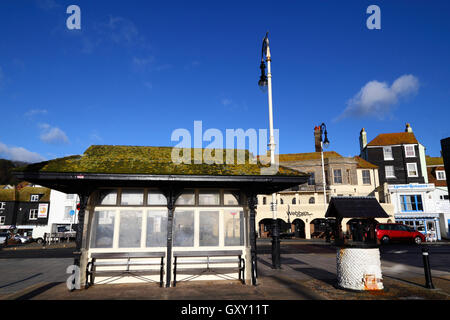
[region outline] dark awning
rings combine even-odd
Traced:
[[[332,197],[326,213],[325,217],[344,218],[389,218],[389,216],[381,206],[375,197]]]

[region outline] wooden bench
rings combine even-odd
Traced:
[[[86,290],[89,286],[94,284],[95,275],[108,277],[134,275],[142,275],[140,276],[155,274],[160,274],[160,287],[163,287],[164,264],[165,252],[118,252],[116,253],[91,253],[91,261],[88,262],[86,270]],[[153,265],[160,265],[160,270],[152,269],[130,269],[131,266],[150,266]],[[122,267],[122,269],[117,270],[97,270],[97,267]],[[121,261],[106,261],[115,259],[121,259]],[[140,259],[137,261],[131,261],[131,259]]]
[[[174,259],[174,268],[173,272],[174,276],[173,285],[176,286],[176,278],[177,274],[202,274],[206,272],[219,273],[229,273],[239,271],[239,279],[245,285],[245,261],[242,257],[242,250],[224,250],[222,251],[176,251],[173,253]],[[179,266],[186,265],[198,265],[199,263],[207,266],[196,268],[192,267],[186,268],[179,268]],[[216,264],[233,264],[234,262],[236,266],[219,266]],[[234,259],[219,259],[222,257],[237,257]],[[212,267],[209,265],[215,265]],[[195,259],[188,259],[193,258]]]

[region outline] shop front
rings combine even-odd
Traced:
[[[441,240],[440,221],[439,213],[435,212],[435,206],[433,196],[436,188],[434,184],[423,184],[411,183],[413,184],[395,185],[390,185],[388,188],[391,196],[391,200],[394,205],[395,219],[396,223],[402,223],[409,226],[426,235],[428,241],[432,241]]]
[[[441,240],[441,235],[439,221],[439,214],[433,214],[429,213],[427,214],[410,214],[396,215],[395,219],[397,223],[401,223],[405,225],[409,226],[422,233],[426,236],[426,241],[434,241]]]
[[[75,264],[81,269],[80,280],[82,285],[87,283],[86,270],[92,271],[93,264],[104,269],[105,275],[99,274],[89,279],[93,284],[133,282],[158,282],[167,287],[174,285],[175,281],[206,280],[243,280],[247,283],[257,284],[256,233],[255,220],[258,194],[270,194],[306,182],[309,176],[294,170],[280,167],[275,175],[261,175],[262,164],[252,164],[248,159],[242,164],[177,164],[171,162],[172,148],[112,146],[92,146],[81,156],[67,157],[25,167],[15,173],[18,178],[37,183],[70,194],[77,193],[80,197],[80,205]],[[125,256],[130,261],[139,256],[157,257],[163,260],[148,267],[156,273],[144,276],[141,265],[149,259],[136,262],[132,265],[140,269],[134,273],[132,268],[123,274],[111,276],[105,271],[117,271]],[[239,270],[227,271],[227,259],[233,260],[232,254],[239,256]],[[102,262],[97,257],[104,257],[116,255],[114,260]],[[206,264],[197,259],[198,255],[208,260]],[[192,267],[192,274],[181,271]]]

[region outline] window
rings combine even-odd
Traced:
[[[437,180],[446,180],[446,176],[445,171],[436,171],[436,174]]]
[[[158,211],[149,210],[147,213],[147,228],[146,243],[146,247],[166,247],[167,243],[167,211]]]
[[[414,145],[405,145],[405,157],[415,157],[415,149]]]
[[[225,246],[240,246],[244,245],[244,215],[243,211],[233,210],[226,210],[223,215],[224,227],[224,238],[225,236],[224,242]]]
[[[66,199],[69,200],[73,200],[74,198],[74,194],[66,194]]]
[[[194,211],[190,210],[176,210],[174,216],[174,223],[173,227],[174,237],[174,247],[194,247]]]
[[[384,160],[393,160],[394,158],[393,159],[392,147],[390,146],[385,146],[387,147],[383,147],[383,150]]]
[[[310,197],[309,200],[309,204],[315,204],[315,198],[314,197]]]
[[[310,174],[310,176],[308,180],[308,185],[315,185],[315,173],[313,172],[308,173]]]
[[[284,204],[284,202],[282,198],[280,198],[280,204]]]
[[[199,205],[209,205],[216,206],[220,204],[220,193],[217,191],[199,191]]]
[[[141,189],[123,189],[121,195],[121,205],[143,205],[143,190]]]
[[[449,200],[449,195],[440,195],[440,199],[443,200]]]
[[[335,169],[333,170],[334,178],[334,183],[338,184],[342,184],[342,173],[341,169]]]
[[[38,216],[38,209],[30,209],[29,218],[29,220],[37,220]]]
[[[99,201],[101,205],[116,205],[117,203],[117,191],[115,190],[101,190],[100,193]]]
[[[31,194],[30,201],[33,202],[38,202],[39,200],[39,195],[37,194],[33,194],[32,196]]]
[[[292,198],[292,204],[296,204],[296,198]]]
[[[5,223],[5,218],[7,217],[3,216],[0,216],[0,225],[4,225]]]
[[[407,169],[408,177],[418,177],[417,164],[415,163],[407,163]]]
[[[239,205],[240,201],[239,196],[240,195],[234,194],[231,192],[224,191],[224,205]]]
[[[6,202],[0,202],[0,210],[4,210],[6,205]]]
[[[70,211],[72,210],[72,206],[65,206],[64,217],[65,221],[66,220],[71,218]]]
[[[394,167],[395,166],[385,166],[385,170],[386,178],[395,178]]]
[[[94,219],[92,228],[91,245],[94,248],[113,248],[113,240],[115,220],[115,211],[94,211]]]
[[[146,196],[147,200],[137,207],[126,207],[131,203],[141,203],[141,196],[145,196],[145,191],[128,189],[124,191],[120,189],[116,190],[104,190],[101,200],[93,214],[92,227],[90,233],[90,248],[111,248],[125,250],[135,248],[165,248],[167,244],[168,222],[167,208],[162,207],[162,203],[167,203],[166,198],[156,189],[149,189]],[[190,189],[179,197],[178,203],[184,203],[185,207],[177,206],[174,213],[173,230],[173,246],[178,248],[207,247],[240,246],[245,242],[244,212],[240,206],[239,195],[232,190],[194,190]],[[115,206],[102,207],[105,203],[115,203]],[[191,207],[186,207],[186,203],[192,203]],[[204,206],[214,206],[214,208],[208,208]],[[151,206],[143,209],[144,205]],[[116,201],[118,196],[121,201]],[[106,197],[107,201],[103,201]]]
[[[185,192],[178,197],[176,201],[176,205],[195,205],[195,192],[194,190],[190,190]]]
[[[404,212],[419,211],[423,211],[423,208],[422,199],[421,195],[402,195],[401,198],[401,203],[402,211]]]
[[[363,184],[369,184],[369,185],[371,184],[370,171],[371,170],[362,170],[362,174]]]
[[[157,205],[166,206],[167,204],[167,200],[165,196],[161,193],[157,191],[151,190],[148,191],[147,200],[147,204],[150,205]]]
[[[199,246],[219,246],[219,211],[199,211]]]
[[[267,200],[266,197],[263,197],[263,205],[266,205],[267,204]]]
[[[119,248],[137,248],[141,247],[141,242],[142,210],[121,210],[120,213],[119,244]]]

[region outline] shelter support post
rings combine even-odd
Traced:
[[[247,194],[247,199],[249,211],[250,216],[249,217],[250,236],[251,256],[251,277],[253,285],[257,285],[257,259],[256,236],[256,227],[255,220],[257,204],[257,196],[254,194]]]
[[[85,215],[90,193],[80,193],[79,196],[80,201],[79,204],[78,222],[76,236],[76,249],[74,252],[74,265],[78,267],[80,272],[79,277],[79,284],[85,283],[85,272],[82,271],[86,269],[87,259],[86,252],[83,247],[83,239],[85,230],[84,226],[85,222]]]
[[[175,204],[176,200],[181,193],[181,190],[176,190],[172,188],[162,190],[167,199],[168,216],[167,223],[167,251],[166,260],[167,258],[166,265],[166,287],[170,287],[171,283],[172,267],[172,261],[173,235],[173,227]]]

